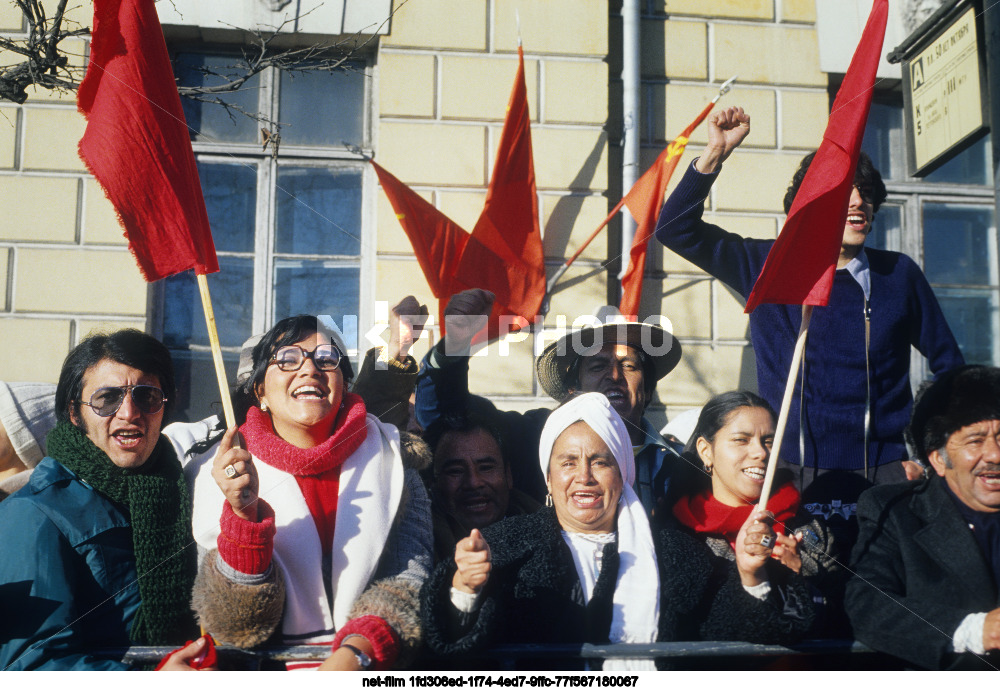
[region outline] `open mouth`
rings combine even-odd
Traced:
[[[627,401],[627,396],[625,392],[616,389],[614,390],[607,391],[603,393],[613,406],[622,404]]]
[[[292,392],[292,397],[297,400],[302,399],[312,399],[317,400],[325,398],[325,395],[319,387],[312,385],[305,385],[296,388]]]
[[[1000,490],[1000,471],[987,471],[982,473],[978,474],[977,478],[980,480],[990,489]]]
[[[139,445],[144,437],[144,433],[139,430],[120,430],[110,434],[122,449],[132,449]]]
[[[742,472],[746,477],[755,482],[763,482],[766,474],[766,468],[752,467],[742,468]]]
[[[589,492],[575,492],[571,494],[571,500],[579,507],[584,509],[597,507],[602,505],[603,497],[601,494]]]
[[[866,214],[859,212],[852,212],[847,215],[846,223],[853,228],[859,230],[863,230],[867,225],[867,218]]]
[[[487,510],[491,504],[486,498],[477,498],[465,500],[459,503],[460,508],[465,512],[476,513]]]

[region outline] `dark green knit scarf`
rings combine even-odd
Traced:
[[[181,467],[171,444],[161,436],[148,460],[138,469],[121,469],[78,428],[69,422],[61,422],[47,435],[47,453],[79,476],[103,495],[123,507],[130,519],[141,603],[133,621],[129,637],[137,645],[174,645],[192,637],[195,626],[190,607],[190,598],[197,566],[197,549],[192,537],[190,498]]]

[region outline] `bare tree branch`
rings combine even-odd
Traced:
[[[178,85],[180,96],[194,100],[224,107],[231,118],[238,114],[252,119],[268,127],[274,142],[278,142],[280,125],[260,113],[251,112],[222,98],[224,94],[239,91],[256,75],[268,69],[294,73],[325,72],[350,68],[349,61],[377,38],[379,32],[408,0],[404,0],[369,34],[359,33],[338,41],[294,48],[275,48],[274,43],[284,30],[314,10],[286,19],[280,25],[267,30],[230,28],[243,32],[246,38],[241,61],[225,68],[226,72],[201,68],[202,73],[218,83],[207,86]],[[65,16],[68,0],[13,0],[25,18],[27,30],[24,38],[0,37],[0,49],[25,59],[13,65],[0,65],[0,99],[20,104],[27,100],[29,87],[72,93],[77,89],[85,74],[82,57],[75,65],[70,60],[71,55],[60,43],[66,39],[89,37],[90,31],[74,22],[72,27],[63,26],[69,22]],[[45,3],[57,5],[51,19],[46,14]]]

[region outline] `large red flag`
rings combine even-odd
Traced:
[[[883,43],[887,19],[887,0],[875,0],[866,26],[834,103],[823,140],[796,195],[781,233],[770,251],[762,271],[747,301],[745,312],[750,313],[761,303],[827,306],[841,245],[852,186]]]
[[[538,209],[523,58],[523,50],[518,47],[518,68],[511,94],[484,207],[456,271],[452,293],[468,288],[483,288],[494,292],[496,299],[488,331],[490,339],[499,334],[499,315],[504,314],[533,320],[539,309],[545,293],[544,255],[538,221]]]
[[[393,208],[399,221],[411,243],[418,261],[434,296],[444,300],[451,296],[451,285],[456,268],[469,239],[469,234],[423,198],[372,160],[381,185]]]
[[[653,234],[660,209],[663,205],[666,187],[685,149],[692,132],[708,115],[716,101],[711,101],[678,137],[674,139],[658,157],[653,166],[641,176],[624,198],[625,204],[636,221],[637,226],[630,252],[630,260],[628,268],[622,279],[622,295],[619,307],[621,313],[631,320],[637,317],[642,290],[642,284],[649,241]]]
[[[444,328],[443,311],[448,298],[464,289],[479,288],[493,292],[496,298],[486,333],[488,339],[500,336],[502,315],[515,318],[512,324],[502,324],[506,330],[516,330],[536,317],[545,293],[544,255],[538,221],[538,209],[530,134],[530,119],[524,75],[523,53],[519,47],[518,70],[508,107],[484,208],[471,235],[374,162],[381,184],[410,240],[422,269],[434,295],[439,298],[440,323]]]
[[[151,0],[95,0],[90,63],[78,94],[78,106],[89,122],[79,145],[79,154],[115,208],[143,276],[149,282],[189,269],[204,274],[219,271],[218,263],[191,144],[159,20]]]

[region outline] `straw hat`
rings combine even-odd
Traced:
[[[591,325],[569,332],[545,348],[536,363],[536,370],[540,383],[548,395],[561,402],[570,394],[567,382],[571,369],[578,358],[597,354],[605,344],[624,344],[643,352],[651,362],[655,381],[659,381],[677,365],[681,356],[681,345],[672,335],[672,326],[666,318],[660,317],[667,328],[652,324],[627,321],[615,306],[602,306],[597,311]]]

